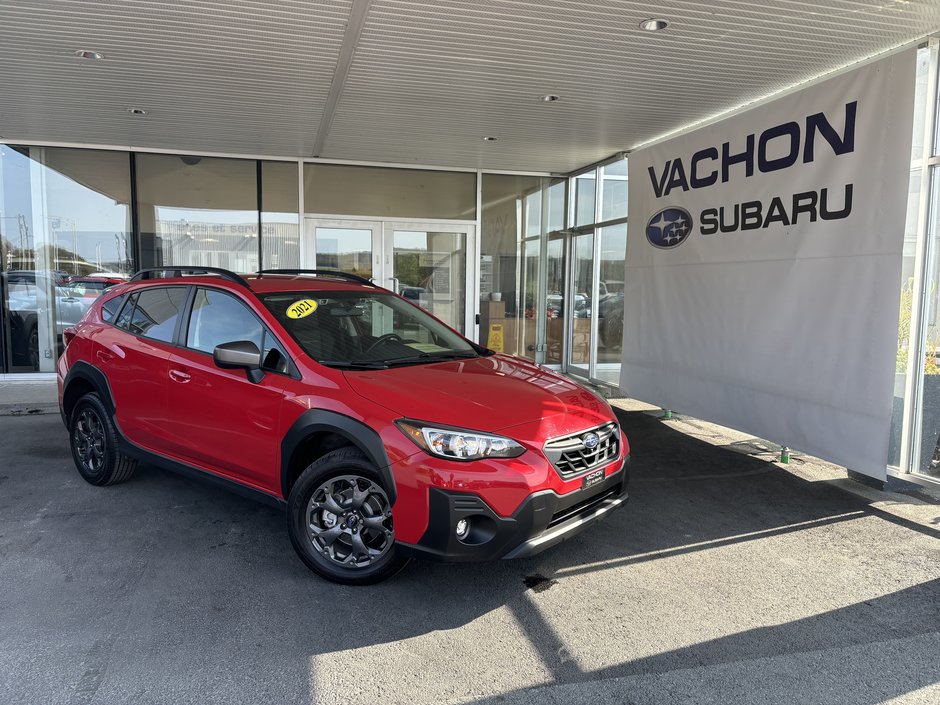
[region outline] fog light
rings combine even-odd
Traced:
[[[470,527],[469,521],[466,519],[460,519],[456,525],[456,535],[458,539],[463,540],[468,536]]]

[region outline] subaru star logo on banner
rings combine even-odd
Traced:
[[[682,208],[665,208],[651,217],[646,228],[646,235],[650,243],[655,247],[666,249],[682,244],[691,232],[692,226],[692,220],[690,214]]]
[[[915,52],[912,47],[702,128],[633,152],[629,159],[629,212],[631,227],[626,260],[622,390],[630,396],[736,428],[811,453],[875,477],[885,478],[892,401],[901,260],[911,156]]]

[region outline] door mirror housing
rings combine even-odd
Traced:
[[[218,367],[226,369],[245,369],[249,380],[255,383],[260,382],[264,375],[261,369],[262,355],[258,347],[252,341],[235,341],[218,345],[214,348],[213,357],[215,363]]]

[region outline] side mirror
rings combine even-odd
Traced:
[[[252,341],[236,341],[222,344],[215,347],[213,354],[214,363],[219,367],[226,369],[245,369],[249,380],[255,383],[260,382],[264,375],[261,369],[261,352]]]

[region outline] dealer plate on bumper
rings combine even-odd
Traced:
[[[584,490],[602,482],[605,478],[605,469],[601,468],[601,469],[590,472],[582,478],[582,484],[581,489]]]

